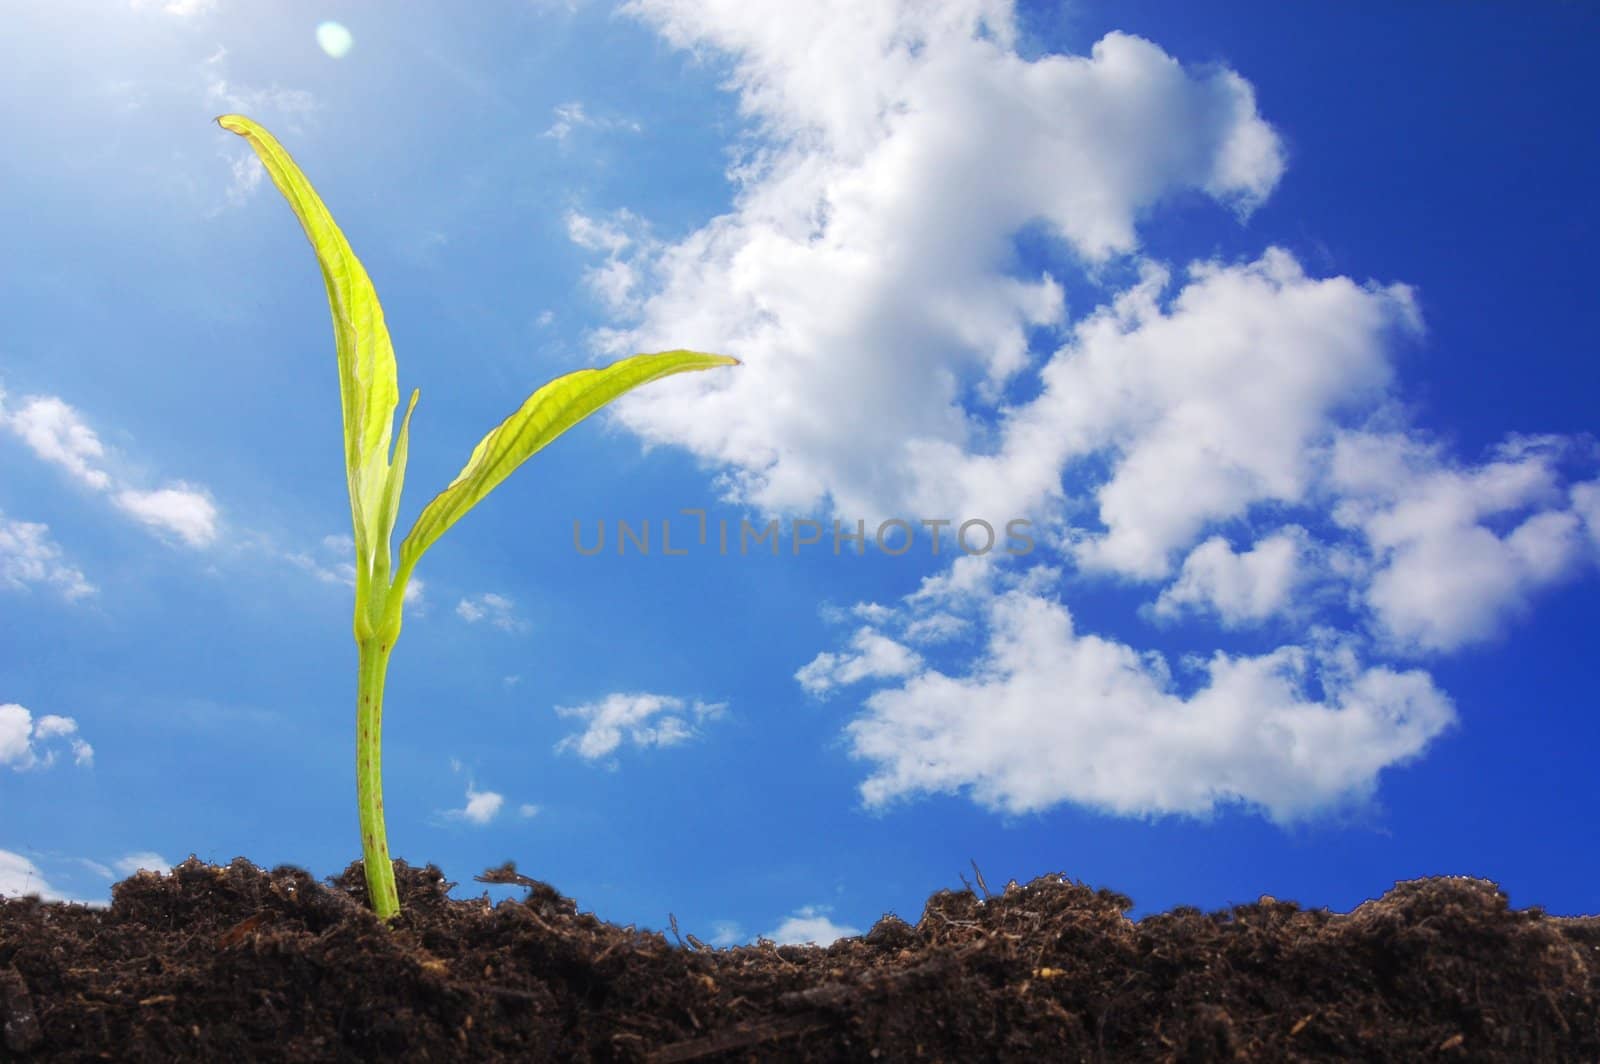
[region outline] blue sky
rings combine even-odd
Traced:
[[[402,20],[367,5],[104,0],[9,7],[0,57],[5,318],[0,343],[0,892],[105,903],[113,880],[195,855],[335,874],[356,856],[351,558],[331,325],[312,251],[245,143],[211,121],[238,110],[274,131],[313,181],[373,278],[395,343],[402,393],[419,388],[401,527],[455,474],[479,436],[551,376],[635,352],[688,347],[740,356],[743,366],[651,384],[542,452],[445,536],[424,561],[386,686],[384,785],[392,854],[460,881],[509,858],[610,921],[680,926],[712,942],[832,940],[982,870],[991,886],[1057,871],[1131,895],[1135,914],[1277,896],[1343,911],[1415,875],[1482,875],[1555,914],[1599,911],[1600,858],[1585,844],[1595,812],[1600,453],[1594,433],[1599,100],[1584,73],[1597,16],[1580,5],[1385,5],[634,2],[411,5]],[[912,536],[836,555],[831,534],[899,520]],[[739,527],[773,522],[780,552],[738,551]],[[652,552],[616,553],[618,521],[653,527]],[[326,21],[350,34],[340,57],[318,45]]]

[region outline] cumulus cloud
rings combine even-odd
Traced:
[[[1040,395],[1005,418],[1002,444],[994,455],[943,454],[946,466],[955,465],[958,499],[1021,512],[1062,496],[1062,479],[1087,463],[1102,462],[1110,471],[1092,490],[1103,532],[1087,531],[1072,546],[1078,565],[1143,581],[1169,576],[1175,553],[1191,544],[1207,525],[1242,516],[1258,503],[1295,504],[1307,499],[1317,468],[1315,454],[1337,428],[1339,411],[1380,401],[1392,376],[1387,347],[1397,334],[1415,334],[1420,328],[1412,294],[1404,285],[1358,285],[1346,278],[1309,279],[1291,255],[1275,247],[1248,264],[1194,263],[1168,309],[1160,304],[1171,278],[1164,268],[1146,263],[1140,282],[1076,325],[1071,341],[1042,369]]]
[[[82,571],[64,562],[60,548],[50,539],[48,525],[8,519],[0,512],[0,584],[17,589],[41,584],[54,586],[70,601],[95,593],[97,589],[87,580]]]
[[[1534,592],[1570,577],[1595,556],[1586,485],[1565,489],[1557,464],[1569,445],[1557,437],[1515,437],[1495,448],[1487,461],[1474,467],[1449,463],[1436,446],[1396,433],[1342,433],[1335,446],[1330,480],[1343,493],[1334,519],[1363,536],[1375,567],[1363,597],[1386,636],[1402,650],[1447,651],[1495,637],[1507,622],[1527,613]]]
[[[1569,494],[1573,512],[1579,516],[1583,522],[1587,534],[1593,546],[1600,547],[1600,479],[1573,485]]]
[[[637,242],[649,253],[659,249],[660,244],[647,234],[648,225],[623,208],[617,212],[615,223],[598,220],[575,210],[567,212],[566,220],[569,239],[574,243],[591,251],[603,252],[607,258],[603,264],[584,269],[583,280],[609,310],[619,313],[635,313],[639,306],[636,290],[643,278],[634,264],[623,257],[626,250]],[[636,238],[628,235],[624,228],[635,228],[641,234]]]
[[[110,492],[110,498],[117,507],[146,526],[176,536],[192,547],[207,547],[217,539],[217,509],[203,488],[181,482],[156,490],[114,485],[112,476],[99,465],[106,451],[97,434],[74,408],[55,396],[28,396],[14,413],[0,405],[0,424],[19,437],[41,459],[62,468],[91,489]],[[38,534],[30,531],[22,534],[35,537],[35,548]]]
[[[173,864],[158,853],[147,851],[129,853],[113,862],[116,871],[125,877],[133,876],[140,871],[150,871],[165,875],[170,873]]]
[[[904,676],[914,671],[922,664],[916,652],[868,627],[862,627],[853,635],[851,651],[839,654],[823,652],[795,673],[795,677],[808,693],[819,696],[827,694],[837,687],[852,684],[864,679]]]
[[[1292,593],[1306,575],[1309,535],[1302,527],[1290,526],[1258,541],[1250,550],[1238,554],[1223,536],[1212,536],[1187,556],[1176,581],[1161,593],[1153,608],[1157,617],[1172,618],[1186,610],[1213,611],[1227,628],[1260,622],[1289,608]]]
[[[92,746],[77,735],[77,723],[73,718],[48,714],[35,719],[28,709],[17,703],[0,704],[0,766],[9,766],[17,771],[48,768],[56,761],[57,747],[64,746],[70,749],[75,764],[81,767],[92,766],[94,753]]]
[[[467,801],[463,808],[445,811],[448,818],[464,820],[480,826],[488,824],[498,815],[504,803],[504,795],[490,791],[478,791],[469,782],[466,792]],[[524,812],[524,816],[530,815]]]
[[[8,850],[0,850],[0,896],[16,898],[32,894],[37,895],[45,902],[67,902],[104,907],[104,902],[91,902],[68,896],[51,885],[37,865],[22,855]]]
[[[1373,795],[1379,772],[1416,757],[1455,720],[1452,704],[1425,673],[1362,665],[1351,644],[1325,631],[1307,645],[1285,645],[1263,655],[1232,656],[1221,652],[1187,665],[1202,678],[1193,693],[1181,694],[1163,655],[1075,629],[1069,609],[1037,589],[1037,579],[994,592],[982,607],[988,642],[977,660],[956,675],[929,667],[866,698],[863,713],[845,729],[854,755],[872,765],[860,794],[871,808],[922,793],[968,793],[984,807],[1011,813],[1035,812],[1068,802],[1122,815],[1208,815],[1233,802],[1259,809],[1276,822],[1292,822],[1336,806],[1359,803]]]
[[[827,916],[828,906],[804,906],[783,920],[779,926],[763,936],[778,945],[795,945],[812,944],[825,947],[842,938],[860,935],[861,931],[854,927],[835,923]]]
[[[14,414],[0,408],[0,422],[23,441],[41,459],[64,469],[81,482],[95,490],[104,490],[110,486],[110,476],[97,466],[105,451],[97,435],[70,405],[55,396],[29,396]]]
[[[503,794],[488,790],[479,790],[469,775],[465,790],[466,801],[463,807],[439,811],[430,821],[436,825],[453,822],[465,822],[479,826],[487,825],[495,819],[506,805],[506,799]],[[523,818],[531,817],[538,812],[538,806],[523,804],[518,807],[518,815]],[[452,772],[459,773],[464,769],[459,759],[451,758],[450,765]]]
[[[119,507],[146,525],[161,531],[173,533],[190,546],[205,547],[214,542],[217,534],[217,509],[203,491],[186,484],[180,483],[174,486],[153,491],[129,489],[119,491],[113,498]]]
[[[685,375],[624,398],[615,415],[648,443],[673,443],[722,466],[729,497],[769,515],[823,510],[871,525],[908,514],[1037,522],[1041,550],[1025,562],[959,557],[894,607],[866,603],[850,612],[851,634],[795,673],[810,693],[871,685],[846,737],[869,771],[861,793],[872,807],[924,793],[955,792],[1012,813],[1070,802],[1125,815],[1203,815],[1236,804],[1284,823],[1371,798],[1381,773],[1421,755],[1455,719],[1451,702],[1424,671],[1382,665],[1381,656],[1457,648],[1494,632],[1541,588],[1572,577],[1600,552],[1600,480],[1569,487],[1550,438],[1511,438],[1489,462],[1468,468],[1417,442],[1396,392],[1396,354],[1427,338],[1415,291],[1400,280],[1313,276],[1288,250],[1273,245],[1176,267],[1145,256],[1140,231],[1166,211],[1228,210],[1242,221],[1274,191],[1287,157],[1245,78],[1217,64],[1187,67],[1148,40],[1110,33],[1083,55],[1017,56],[1011,6],[998,0],[811,4],[634,0],[623,8],[684,50],[721,52],[754,135],[728,175],[738,190],[731,210],[677,242],[660,241],[638,215],[568,216],[568,237],[597,256],[588,283],[619,321],[591,337],[601,355],[691,344],[743,358],[740,373]],[[1102,634],[1058,599],[1066,571],[1075,582],[1114,581],[1142,596],[1145,621],[1292,628],[1265,654],[1214,653],[1178,662]],[[1029,226],[1056,240],[1048,268],[1016,276],[1014,239]],[[1105,295],[1069,320],[1061,278],[1070,270]],[[1358,616],[1356,632],[1327,627],[1327,606]],[[620,720],[597,745],[614,750],[627,732]],[[973,662],[947,666],[946,655],[974,648]]]
[[[585,725],[583,730],[565,737],[555,745],[556,752],[571,750],[586,760],[594,761],[613,754],[626,742],[639,747],[679,745],[697,735],[696,724],[722,716],[727,703],[710,703],[651,693],[614,693],[598,701],[575,706],[556,706],[558,716],[578,719]]]
[[[987,4],[704,5],[662,1],[627,6],[682,48],[710,45],[732,55],[743,109],[758,120],[769,143],[730,175],[740,187],[734,210],[673,246],[654,242],[639,219],[621,219],[606,255],[629,269],[596,273],[592,282],[615,309],[638,308],[638,325],[596,335],[602,351],[645,350],[692,335],[696,347],[733,352],[746,362],[740,373],[676,379],[624,399],[617,416],[649,441],[674,442],[732,467],[734,492],[762,509],[806,511],[829,497],[839,512],[871,522],[906,511],[947,512],[925,504],[949,476],[948,456],[978,452],[985,442],[974,412],[996,412],[1003,385],[1029,365],[1027,330],[1064,322],[1062,287],[1049,273],[1020,279],[1003,273],[1013,233],[1041,221],[1084,260],[1096,263],[1137,248],[1135,221],[1185,189],[1230,203],[1258,200],[1274,186],[1283,165],[1276,136],[1258,115],[1247,84],[1224,71],[1190,72],[1147,40],[1110,34],[1087,57],[1049,56],[1027,62],[1013,53],[1009,9]],[[1012,517],[961,507],[971,516]]]

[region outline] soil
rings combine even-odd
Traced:
[[[866,934],[822,948],[758,944],[722,949],[603,922],[509,864],[474,878],[528,887],[524,900],[451,899],[441,871],[395,863],[403,913],[386,929],[367,905],[360,862],[323,884],[291,865],[266,872],[241,858],[222,868],[191,858],[165,875],[143,872],[115,885],[109,910],[23,898],[0,899],[0,1060],[792,1061],[1096,1061],[1344,1060],[1600,1061],[1600,917],[1552,918],[1537,908],[1513,910],[1492,881],[1457,877],[1410,880],[1345,915],[1268,898],[1208,914],[1188,906],[1130,922],[1130,898],[1053,875],[991,893],[987,886],[932,894],[915,925],[888,914]]]

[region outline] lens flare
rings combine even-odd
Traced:
[[[318,44],[330,57],[337,59],[343,57],[351,48],[353,41],[350,31],[340,23],[332,21],[324,21],[317,26],[315,33]]]

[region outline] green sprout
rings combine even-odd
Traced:
[[[333,318],[339,374],[346,467],[356,554],[354,634],[358,649],[357,790],[365,874],[370,901],[380,919],[388,920],[400,911],[386,837],[381,788],[382,692],[389,658],[400,632],[405,591],[419,558],[443,533],[527,459],[577,422],[633,388],[672,374],[739,364],[733,357],[682,350],[633,355],[602,368],[571,372],[538,388],[515,411],[482,438],[455,479],[425,506],[400,546],[397,565],[392,562],[391,545],[407,458],[408,425],[420,391],[412,392],[391,453],[391,434],[399,395],[395,358],[379,301],[367,273],[311,184],[279,142],[257,123],[239,114],[219,116],[217,123],[249,142],[303,227],[320,264]]]

